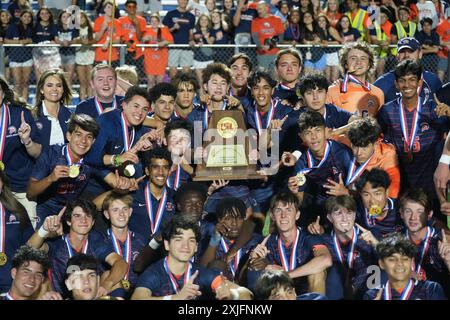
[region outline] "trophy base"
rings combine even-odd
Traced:
[[[227,180],[253,180],[264,179],[266,176],[258,174],[255,169],[250,168],[247,166],[245,167],[222,167],[210,168],[206,171],[202,170],[202,168],[197,168],[193,181],[209,181],[222,179]]]

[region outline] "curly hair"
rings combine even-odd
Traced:
[[[370,46],[370,45],[365,42],[352,42],[344,45],[344,46],[339,52],[341,72],[345,73],[348,71],[347,62],[349,52],[353,49],[359,50],[365,52],[369,57],[369,68],[368,72],[369,74],[373,72],[376,64],[376,56],[373,49]]]

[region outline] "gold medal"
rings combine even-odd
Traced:
[[[130,177],[134,176],[135,172],[135,168],[134,165],[130,164],[128,164],[124,169],[124,175],[128,177]]]
[[[127,291],[129,290],[131,286],[129,281],[126,279],[122,279],[120,282],[123,289],[127,290]]]
[[[79,175],[80,171],[80,170],[79,166],[75,165],[71,165],[69,168],[69,177],[71,178],[75,178]]]
[[[5,170],[5,166],[3,162],[1,160],[0,163],[0,170],[3,171]]]
[[[6,265],[6,264],[8,260],[7,256],[4,252],[0,252],[0,266],[2,266]]]
[[[382,211],[382,208],[377,205],[372,205],[369,209],[369,215],[372,216],[377,216],[381,215]]]
[[[303,173],[299,173],[296,175],[297,183],[299,186],[303,186],[306,182],[306,177]]]

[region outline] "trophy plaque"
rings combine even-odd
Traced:
[[[230,180],[264,179],[264,177],[256,172],[256,165],[249,162],[249,153],[250,149],[249,138],[246,133],[247,131],[242,112],[237,110],[217,110],[212,112],[211,118],[203,142],[203,147],[207,153],[201,164],[198,164],[193,179],[195,181],[208,181],[221,179]]]

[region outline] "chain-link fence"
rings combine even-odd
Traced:
[[[59,63],[63,68],[65,59],[58,56],[58,50],[61,45],[53,44],[48,44],[16,45],[8,44],[0,46],[0,74],[5,75],[11,84],[16,85],[10,69],[17,65],[11,64],[12,59],[18,61],[22,52],[25,55],[26,50],[33,50],[34,64],[41,64],[43,60],[49,67],[56,67]],[[188,45],[169,45],[169,50],[176,49],[182,49],[191,50],[195,52],[207,48],[212,61],[226,63],[235,53],[242,52],[247,54],[253,62],[254,66],[258,66],[257,62],[256,45],[239,46],[231,45],[206,45],[191,47]],[[118,60],[114,61],[114,66],[127,64],[135,65],[139,75],[139,84],[142,86],[147,86],[147,79],[144,64],[149,62],[137,63],[132,59],[127,58],[127,46],[123,44],[115,44],[114,47],[118,52]],[[309,59],[317,59],[323,56],[334,52],[338,53],[342,45],[331,45],[324,47],[320,46],[298,45],[296,47],[302,55],[304,60]],[[391,71],[397,63],[396,57],[389,54],[383,58],[384,62],[384,68],[377,70],[378,72],[373,74],[371,78],[372,81],[383,72]],[[425,69],[435,73],[437,72],[438,57],[435,54],[423,55],[422,62]],[[33,68],[27,82],[30,89],[29,102],[32,103],[34,96],[34,92],[36,81],[35,72]],[[76,105],[79,101],[77,89],[80,83],[76,72],[74,72],[72,80],[74,95],[71,105]],[[147,52],[157,52],[161,49],[156,45],[141,44],[136,46],[144,48]],[[94,50],[102,45],[93,45],[89,47],[84,46],[84,49]],[[70,46],[79,51],[81,45],[75,44]],[[449,72],[446,69],[444,82],[448,81]],[[286,48],[292,46],[286,45],[279,45],[278,48]],[[167,73],[163,81],[170,81]],[[157,61],[158,64],[164,64],[168,61]],[[22,47],[23,49],[17,51],[17,47]],[[39,68],[43,69],[42,64]],[[155,63],[154,60],[149,63]],[[376,45],[373,49],[377,49]],[[12,53],[14,57],[10,56]]]

